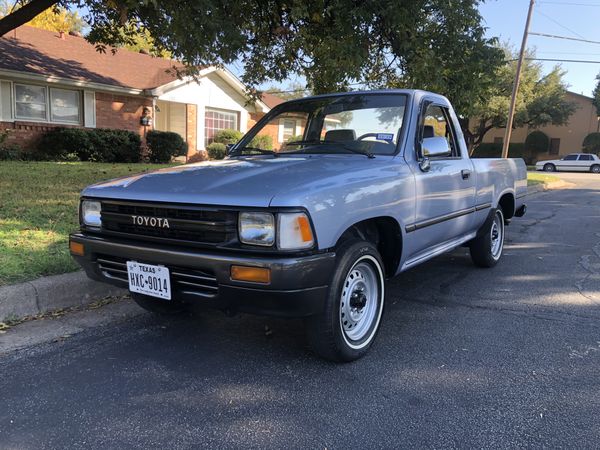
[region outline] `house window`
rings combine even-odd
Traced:
[[[81,91],[53,88],[48,88],[43,86],[20,84],[14,84],[15,118],[24,120],[45,121],[60,123],[81,124]]]
[[[51,121],[58,122],[80,124],[80,91],[50,88]]]
[[[295,135],[296,121],[294,120],[288,119],[284,119],[283,122],[283,142],[287,142],[287,140],[291,137]]]
[[[15,115],[17,119],[47,120],[47,95],[46,88],[42,86],[15,84]]]
[[[549,154],[559,154],[560,144],[560,138],[551,138],[550,141],[550,145]]]
[[[206,146],[213,142],[215,135],[220,131],[226,129],[233,129],[238,130],[238,113],[233,111],[218,110],[206,108],[205,113],[205,146]]]

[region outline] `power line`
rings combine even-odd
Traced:
[[[532,35],[550,38],[559,39],[569,40],[583,42],[596,44],[600,44],[600,41],[595,41],[584,39],[575,38],[563,36],[555,35],[544,33],[533,32],[529,32],[530,35]]]
[[[542,58],[524,58],[527,60],[541,61],[552,62],[556,62],[577,63],[585,63],[600,64],[600,61],[586,60],[578,60],[564,59]]]
[[[596,7],[600,7],[600,3],[586,3],[570,2],[550,1],[544,1],[539,3],[543,4],[564,5],[573,6],[577,6]]]
[[[538,9],[538,13],[548,19],[562,28],[577,36],[582,39],[586,38],[573,30],[567,27],[551,17],[544,13]]]

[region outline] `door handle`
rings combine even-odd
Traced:
[[[464,170],[461,170],[461,175],[463,180],[465,180],[469,179],[470,175],[471,175],[471,171],[466,169],[462,169]]]

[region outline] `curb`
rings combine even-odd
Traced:
[[[117,296],[126,294],[127,290],[91,280],[82,271],[45,277],[18,284],[4,286],[0,286],[0,322],[10,318],[21,318],[27,316],[33,316],[53,310],[77,306],[83,306],[109,296]]]

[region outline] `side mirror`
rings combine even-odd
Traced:
[[[431,137],[423,139],[421,147],[422,149],[421,153],[423,157],[432,158],[432,157],[447,156],[450,154],[450,150],[447,139],[443,137]]]
[[[430,170],[431,166],[430,157],[447,156],[450,152],[447,140],[443,137],[430,137],[428,138],[424,138],[421,145],[421,156],[419,160],[419,166],[422,172],[426,172]]]

